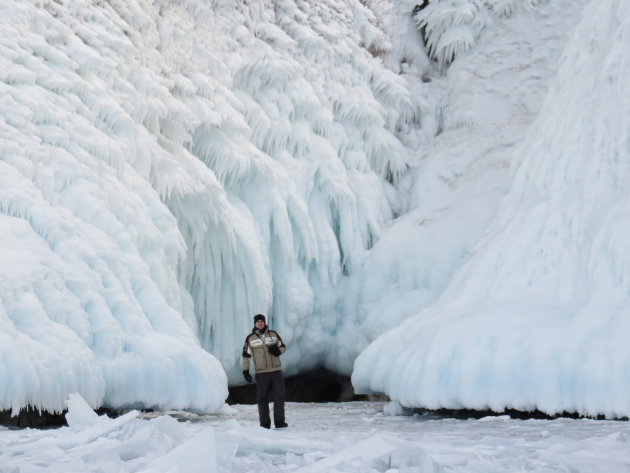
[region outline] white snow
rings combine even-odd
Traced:
[[[523,471],[542,473],[561,471],[585,473],[621,473],[630,471],[630,453],[627,447],[630,429],[627,422],[574,419],[538,420],[518,420],[503,416],[474,419],[461,419],[422,414],[399,416],[384,416],[382,403],[357,402],[336,404],[287,403],[289,428],[281,430],[258,428],[256,405],[233,405],[229,413],[200,416],[182,412],[157,413],[141,416],[135,411],[116,419],[99,416],[93,425],[74,426],[44,430],[0,430],[0,472],[9,473],[82,471],[106,473],[167,472],[269,472],[332,473],[353,472],[424,473],[428,472],[497,473]],[[92,422],[78,406],[76,397],[70,405],[70,414]]]

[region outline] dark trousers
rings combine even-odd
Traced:
[[[276,427],[281,424],[285,423],[284,401],[285,395],[285,390],[282,371],[256,374],[256,387],[260,426],[270,429],[271,423],[269,408],[269,402],[273,400],[274,406],[274,423]]]

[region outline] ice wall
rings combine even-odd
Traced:
[[[583,18],[566,45],[558,75],[536,121],[528,133],[515,174],[515,182],[485,238],[436,303],[376,340],[357,359],[352,381],[359,390],[385,392],[406,406],[540,410],[551,414],[569,410],[589,415],[626,416],[630,414],[628,365],[630,361],[630,348],[626,341],[629,322],[628,240],[630,131],[630,87],[627,80],[630,68],[627,46],[630,40],[630,4],[622,0],[591,1],[581,14]]]
[[[205,187],[211,176],[197,177],[185,168],[195,169],[193,157],[166,153],[142,122],[143,118],[157,120],[157,114],[147,113],[143,94],[152,94],[148,86],[164,87],[164,82],[145,70],[141,62],[129,61],[138,52],[125,36],[121,18],[78,1],[67,5],[51,2],[4,2],[0,8],[0,226],[2,235],[0,257],[0,318],[1,322],[0,408],[16,410],[27,405],[59,412],[68,393],[80,392],[91,405],[140,405],[213,410],[221,406],[226,394],[225,375],[217,360],[202,350],[195,336],[196,329],[191,298],[178,279],[178,261],[185,257],[186,245],[173,215],[161,199],[175,198]],[[140,15],[140,8],[126,13]]]
[[[469,52],[459,50],[457,59],[447,66],[436,63],[433,72],[426,72],[418,93],[431,98],[434,112],[423,120],[423,128],[434,128],[436,134],[422,141],[418,158],[406,182],[407,211],[387,227],[358,270],[342,280],[338,308],[340,315],[336,337],[339,342],[325,360],[329,368],[350,374],[355,359],[370,342],[437,300],[448,286],[455,272],[469,260],[499,210],[501,202],[514,183],[512,171],[528,131],[537,117],[550,84],[557,72],[561,55],[570,34],[580,18],[581,11],[573,1],[543,2],[535,8],[525,8],[530,2],[513,2],[511,10],[498,9],[499,1],[491,12],[485,12],[485,26]],[[450,19],[441,18],[444,34],[457,25],[458,15]],[[396,17],[402,22],[411,11],[401,5]],[[355,343],[341,343],[351,338]]]
[[[610,273],[600,260],[586,264],[585,248],[603,248],[617,259],[622,243],[591,235],[594,224],[582,215],[606,216],[610,206],[594,209],[584,197],[591,184],[576,164],[601,134],[585,133],[581,123],[605,123],[604,93],[579,101],[590,85],[568,79],[601,69],[594,53],[590,64],[569,60],[535,127],[531,128],[557,66],[557,58],[583,2],[523,0],[440,0],[419,11],[415,1],[387,2],[349,0],[244,2],[233,0],[65,2],[33,0],[4,2],[0,7],[0,352],[0,410],[28,405],[59,411],[70,393],[79,392],[92,407],[137,405],[210,411],[220,408],[229,382],[242,382],[239,367],[240,346],[254,313],[265,312],[291,348],[283,358],[288,374],[322,365],[349,374],[356,356],[375,338],[437,300],[436,306],[404,325],[407,337],[425,322],[441,323],[440,307],[471,307],[480,317],[462,319],[460,337],[486,326],[486,313],[463,288],[480,286],[490,314],[511,290],[532,302],[517,275],[529,274],[532,294],[544,294],[540,314],[562,314],[572,321],[580,306],[596,307],[593,293],[614,301],[591,277],[567,284],[568,275]],[[429,385],[421,401],[408,394],[430,370],[407,373],[407,361],[417,356],[462,358],[428,347],[425,355],[406,348],[418,340],[388,342],[369,349],[355,371],[357,386],[382,390],[410,404],[491,405],[522,399],[490,390],[502,371],[490,382],[472,355],[456,376],[481,378],[463,397],[453,381]],[[623,192],[622,173],[608,174],[603,162],[594,172],[611,203]],[[567,232],[579,258],[566,257],[565,270],[551,267],[567,247],[548,250],[553,232]],[[556,172],[583,183],[569,211],[561,206],[571,189],[567,180],[562,194]],[[599,22],[575,35],[571,47],[589,49]],[[386,367],[367,373],[379,349]],[[578,124],[578,102],[595,110]],[[387,385],[381,378],[398,366],[404,371]],[[533,224],[521,229],[513,215],[528,215]],[[471,354],[494,356],[494,337],[486,349]],[[501,269],[501,293],[489,282]],[[573,291],[585,301],[568,310]],[[509,174],[515,157],[524,163],[517,174]],[[495,220],[501,202],[514,182],[516,186]],[[468,352],[467,342],[451,339],[460,352]],[[550,401],[550,411],[561,396],[531,397]],[[564,290],[551,293],[545,277]],[[498,328],[487,335],[511,340]],[[528,354],[535,338],[521,339]],[[525,321],[532,310],[518,302]],[[517,316],[505,333],[517,333]],[[541,163],[532,157],[543,153],[552,158]],[[624,31],[613,21],[605,31]],[[608,1],[605,10],[626,8]],[[593,21],[605,21],[592,6]],[[519,236],[498,245],[512,231]],[[617,228],[613,218],[600,223]],[[565,58],[579,57],[568,49]]]
[[[408,168],[409,150],[396,136],[415,128],[423,115],[422,104],[410,93],[407,81],[385,68],[381,57],[392,47],[379,18],[358,0],[247,2],[222,0],[70,2],[6,1],[0,5],[0,235],[0,409],[18,409],[27,405],[58,412],[71,392],[79,392],[92,407],[137,405],[215,411],[226,397],[226,372],[237,375],[241,345],[254,313],[265,312],[292,348],[286,362],[296,370],[306,362],[317,363],[325,346],[297,342],[304,333],[331,335],[336,325],[336,313],[305,321],[322,303],[316,294],[354,269],[400,203],[394,187]]]

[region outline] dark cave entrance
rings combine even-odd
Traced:
[[[343,402],[363,400],[367,400],[368,396],[355,394],[349,377],[337,374],[324,369],[318,369],[285,378],[285,401],[290,402],[314,402],[318,403],[335,402]],[[226,401],[229,404],[256,404],[256,390],[255,383],[246,385],[230,387],[228,397]]]

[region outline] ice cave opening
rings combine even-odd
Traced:
[[[343,402],[363,400],[387,400],[386,396],[362,395],[355,393],[349,377],[320,368],[291,376],[285,377],[285,395],[288,402],[322,403],[331,402]],[[229,395],[226,401],[229,404],[256,404],[256,392],[255,383],[246,385],[234,386],[229,388]]]

